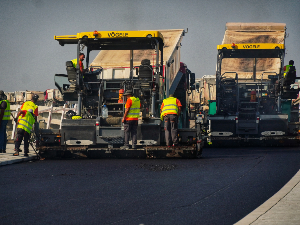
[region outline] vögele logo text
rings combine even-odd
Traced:
[[[257,49],[261,46],[259,45],[258,45],[252,44],[254,45],[250,44],[252,45],[243,45],[243,48],[246,49]]]
[[[108,36],[113,38],[116,37],[128,37],[128,33],[116,32],[117,33],[114,32],[110,32],[112,33],[108,33]]]

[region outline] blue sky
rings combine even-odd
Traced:
[[[289,35],[286,41],[286,61],[293,59],[297,68],[300,63],[300,46],[299,42],[300,28],[300,1],[288,0],[284,1],[254,0],[250,1],[236,0],[225,0],[221,1],[213,0],[188,0],[182,1],[172,0],[124,0],[120,1],[114,0],[87,0],[83,1],[75,0],[48,1],[44,0],[0,0],[1,5],[0,12],[1,17],[0,24],[1,31],[0,54],[1,59],[0,80],[0,89],[5,91],[28,90],[35,90],[44,91],[49,88],[54,88],[54,74],[66,73],[65,62],[76,57],[76,46],[61,46],[53,39],[54,35],[68,35],[86,31],[103,30],[145,30],[168,29],[188,29],[188,33],[182,40],[181,61],[185,63],[191,71],[196,73],[196,77],[215,74],[217,53],[216,46],[222,42],[224,34],[226,22],[271,22],[286,23]]]

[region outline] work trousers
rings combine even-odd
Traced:
[[[17,131],[15,143],[15,149],[16,151],[19,150],[21,143],[24,137],[24,154],[29,153],[29,146],[30,134],[26,131],[20,128],[17,128]]]
[[[173,141],[173,144],[176,145],[178,144],[178,138],[177,140],[178,132],[178,116],[175,114],[169,114],[164,116],[164,124],[165,134],[166,144],[167,146],[171,146]]]
[[[1,121],[0,130],[0,153],[4,153],[6,152],[7,136],[6,132],[6,128],[8,121],[9,120],[3,120]]]
[[[137,134],[138,120],[125,120],[124,127],[124,145],[127,146],[129,145],[130,135],[131,133],[132,141],[132,145],[136,145],[137,143]]]

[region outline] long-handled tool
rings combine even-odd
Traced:
[[[42,157],[36,150],[33,145],[34,140],[33,142],[34,138],[30,138],[29,142],[31,146],[32,147],[36,154],[38,159],[40,160],[44,160],[45,158]]]

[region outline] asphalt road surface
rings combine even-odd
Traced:
[[[233,224],[245,216],[260,205],[274,194],[296,174],[300,167],[300,148],[295,148],[213,148],[204,150],[202,159],[93,159],[81,160],[77,159],[59,160],[51,160],[28,162],[0,167],[0,224],[124,224],[136,225],[169,224]]]

